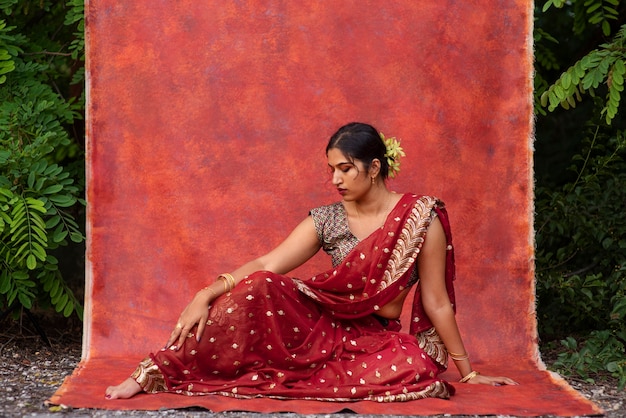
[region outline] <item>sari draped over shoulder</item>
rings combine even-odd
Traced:
[[[454,307],[454,258],[447,215],[443,203],[434,197],[405,194],[393,209],[382,226],[362,241],[354,240],[353,247],[332,269],[305,280],[263,271],[252,274],[240,282],[232,291],[217,298],[209,308],[209,317],[201,342],[196,341],[194,328],[179,351],[165,350],[152,354],[139,364],[132,376],[146,392],[172,392],[190,395],[215,394],[243,398],[266,396],[281,399],[310,399],[326,401],[346,401],[369,400],[381,402],[405,401],[429,397],[448,398],[455,390],[438,376],[447,366],[447,353],[422,307],[415,265],[429,226],[436,216],[440,219],[447,237],[446,286]],[[379,317],[376,313],[409,286],[416,287],[411,318],[410,333],[400,332],[400,322]]]

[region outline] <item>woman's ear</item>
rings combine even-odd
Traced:
[[[377,177],[380,172],[381,167],[381,163],[379,159],[375,158],[377,159],[373,159],[370,165],[369,172],[369,176],[373,178]]]

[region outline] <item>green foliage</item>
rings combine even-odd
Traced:
[[[626,19],[626,4],[617,0],[548,0],[535,4],[535,49],[536,53],[535,106],[537,117],[536,232],[536,261],[539,331],[544,343],[561,339],[563,350],[554,366],[558,371],[591,379],[601,373],[614,375],[622,388],[626,381],[626,232],[626,219],[623,214],[626,203],[626,175],[624,127],[626,122],[619,112],[626,71],[626,25],[621,25]]]
[[[605,97],[604,106],[601,112],[604,116],[607,124],[611,124],[619,109],[621,95],[624,89],[624,76],[626,72],[626,50],[624,46],[626,38],[626,25],[622,25],[620,29],[610,42],[600,44],[598,48],[592,50],[564,71],[556,81],[549,87],[544,83],[540,84],[536,90],[536,98],[539,97],[537,109],[542,110],[546,108],[550,111],[554,111],[559,106],[567,110],[576,107],[577,103],[582,101],[585,94],[595,97],[597,91],[602,90]],[[547,0],[541,11],[546,12],[551,6],[561,8],[567,5],[571,7],[574,13],[574,34],[582,34],[590,27],[599,26],[604,36],[610,36],[612,32],[611,22],[618,20],[619,14],[618,10],[619,0],[591,0],[566,2],[561,0]],[[544,32],[540,28],[535,36],[537,55],[537,61],[546,69],[556,68],[551,49],[547,48],[542,39],[555,40],[552,36],[548,37],[544,36],[537,39],[537,33]]]
[[[626,25],[624,25],[612,42],[601,45],[601,49],[594,50],[563,72],[560,78],[541,95],[540,103],[542,107],[547,107],[550,112],[560,106],[566,109],[576,106],[577,102],[582,101],[582,95],[586,93],[593,97],[598,88],[602,85],[606,91],[606,97],[605,106],[602,110],[608,125],[613,120],[619,108],[621,95],[624,89],[624,76],[626,72],[624,42],[626,38]]]
[[[619,338],[606,329],[602,331],[592,331],[584,343],[580,344],[572,336],[568,337],[561,342],[565,350],[559,354],[553,366],[560,373],[569,375],[577,374],[587,381],[594,383],[596,376],[607,373],[614,377],[618,380],[618,389],[623,390],[626,386],[626,353],[623,338]]]
[[[619,0],[589,0],[579,1],[557,0],[547,0],[543,6],[542,11],[545,12],[551,7],[562,8],[567,5],[573,6],[575,18],[574,25],[574,33],[579,34],[585,30],[588,24],[599,26],[605,36],[609,36],[611,32],[610,22],[618,20],[619,15],[618,8],[620,4]]]
[[[539,187],[536,194],[537,253],[537,294],[539,301],[538,309],[540,332],[545,338],[562,338],[575,334],[590,335],[584,352],[576,352],[569,359],[567,353],[560,357],[560,363],[569,365],[567,369],[585,376],[581,369],[597,370],[608,367],[609,362],[622,365],[613,371],[622,380],[626,380],[626,368],[622,364],[626,359],[623,348],[626,338],[626,219],[623,215],[626,199],[626,163],[623,158],[626,153],[626,140],[621,132],[615,137],[601,138],[597,131],[585,141],[584,153],[574,156],[571,169],[576,173],[576,179],[559,190]],[[594,346],[601,335],[613,345],[623,347],[610,358],[597,355],[588,357],[588,353],[598,351]]]
[[[83,107],[82,98],[69,98],[70,80],[80,81],[82,73],[71,70],[83,58],[82,7],[74,1],[68,2],[69,10],[61,2],[0,0],[0,9],[13,25],[0,21],[0,142],[0,307],[8,308],[17,303],[29,310],[36,302],[41,306],[50,306],[67,316],[75,312],[82,318],[82,306],[62,276],[54,251],[70,242],[81,243],[84,239],[83,229],[77,220],[85,201],[81,198],[84,189],[82,138],[71,137],[75,121],[80,120]],[[70,48],[71,52],[64,52],[63,48]]]

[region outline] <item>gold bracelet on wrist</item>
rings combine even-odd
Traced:
[[[237,284],[235,279],[233,275],[229,273],[224,274],[226,275],[226,276],[229,280],[231,284],[231,290],[235,288],[236,284]]]
[[[207,286],[202,289],[202,290],[206,290],[210,292],[212,295],[214,300],[218,297],[217,293],[209,286]]]
[[[216,279],[219,281],[221,281],[224,287],[224,293],[228,293],[230,290],[230,288],[229,283],[228,283],[226,278],[222,276],[220,276]]]
[[[225,273],[221,275],[226,278],[228,280],[229,284],[229,290],[231,290],[235,287],[236,283],[236,282],[233,276],[229,273]]]
[[[236,282],[232,274],[228,273],[225,273],[218,275],[218,280],[222,280],[224,284],[225,290],[227,292],[231,291],[235,286]]]
[[[465,383],[469,381],[473,378],[480,374],[476,371],[473,371],[469,373],[461,379],[458,381],[461,383]]]

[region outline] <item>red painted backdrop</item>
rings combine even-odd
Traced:
[[[125,376],[146,353],[163,345],[179,314],[195,291],[213,280],[218,272],[228,271],[274,247],[313,207],[339,199],[328,178],[324,150],[328,138],[342,125],[353,120],[371,123],[386,135],[399,137],[406,152],[400,176],[389,184],[395,190],[437,195],[448,204],[457,252],[458,319],[474,363],[517,378],[537,368],[533,261],[532,196],[532,1],[512,0],[489,5],[479,1],[271,1],[141,1],[89,0],[87,9],[88,93],[88,286],[83,369],[78,370],[74,379],[114,360],[129,368],[100,376],[104,388],[110,376]],[[330,261],[320,255],[294,275],[310,275],[328,267]],[[60,390],[61,400],[72,393],[71,385]],[[95,406],[123,408],[138,404],[108,404]],[[495,412],[489,395],[483,411]]]

